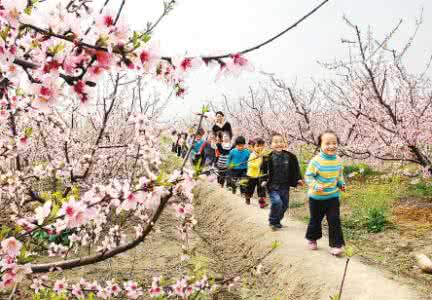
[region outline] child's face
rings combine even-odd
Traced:
[[[237,146],[236,144],[236,149],[240,151],[244,150],[245,148],[245,144],[238,144]]]
[[[321,148],[324,153],[330,155],[335,155],[337,152],[338,143],[337,142],[337,138],[334,134],[328,133],[327,133],[323,135],[321,141]]]
[[[271,147],[273,151],[279,152],[287,148],[287,144],[283,137],[279,136],[274,136],[272,140],[272,142]]]
[[[224,143],[229,143],[230,141],[230,137],[227,135],[223,135],[223,139],[222,139]]]
[[[265,146],[264,144],[259,145],[257,144],[256,143],[254,150],[255,148],[255,152],[260,153],[262,152]]]
[[[202,135],[198,135],[200,134],[196,135],[196,140],[199,141],[202,139]]]

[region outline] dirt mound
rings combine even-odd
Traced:
[[[197,197],[196,212],[199,222],[198,227],[212,233],[210,241],[215,244],[225,252],[227,258],[231,255],[236,255],[244,259],[261,257],[263,253],[268,251],[274,241],[280,242],[281,246],[263,261],[264,273],[255,283],[257,290],[266,290],[262,295],[250,296],[247,299],[280,299],[313,300],[327,299],[337,293],[345,264],[345,259],[332,257],[328,253],[328,242],[325,238],[319,242],[320,249],[314,252],[308,251],[304,239],[305,227],[303,223],[289,219],[284,221],[285,229],[273,233],[269,228],[267,222],[268,210],[261,210],[256,205],[246,206],[240,198],[215,186],[210,186],[203,184],[196,191]],[[403,285],[394,279],[388,274],[362,263],[355,258],[351,261],[346,280],[343,299],[357,300],[386,299],[393,300],[426,299],[426,297],[408,286]]]

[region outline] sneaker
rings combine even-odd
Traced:
[[[330,250],[330,254],[334,255],[335,256],[339,256],[343,254],[343,248],[341,247],[332,247]]]
[[[265,200],[266,199],[260,198],[259,201],[259,205],[261,209],[262,207],[262,209],[268,206],[268,205]]]
[[[269,224],[272,230],[275,231],[282,229],[284,227],[280,224]]]
[[[252,204],[251,203],[250,198],[245,198],[245,203],[248,205]]]
[[[314,240],[308,240],[308,246],[310,250],[316,250],[318,249],[317,242]]]

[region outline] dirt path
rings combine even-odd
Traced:
[[[345,264],[345,259],[332,257],[328,252],[328,239],[322,239],[319,243],[319,251],[308,251],[304,240],[305,224],[291,219],[285,219],[283,223],[286,227],[280,231],[274,232],[269,229],[267,218],[268,210],[260,210],[256,204],[247,207],[240,198],[215,186],[204,185],[197,190],[197,214],[200,222],[198,226],[214,233],[212,239],[229,253],[242,253],[243,257],[259,257],[261,253],[265,253],[274,241],[280,242],[281,246],[264,261],[264,274],[262,280],[257,283],[257,289],[266,289],[265,296],[261,295],[258,299],[305,299],[310,300],[317,299],[327,299],[337,293]],[[343,299],[358,300],[409,300],[413,299],[424,300],[428,296],[422,295],[411,287],[403,284],[393,278],[389,274],[362,263],[355,257],[350,264],[343,294]]]

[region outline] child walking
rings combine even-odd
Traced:
[[[256,187],[259,200],[259,204],[260,208],[264,208],[269,205],[265,201],[266,193],[265,188],[261,184],[262,179],[261,178],[262,174],[261,170],[261,166],[263,161],[263,154],[265,145],[265,141],[259,138],[255,141],[255,145],[251,148],[253,152],[251,154],[249,158],[247,174],[248,178],[248,185],[247,190],[245,196],[245,201],[248,206],[252,197],[254,193]]]
[[[206,141],[202,144],[200,151],[201,155],[201,167],[213,167],[214,164],[216,159],[216,148],[215,137],[213,133],[209,133],[209,134]]]
[[[245,148],[246,140],[243,136],[240,136],[235,139],[235,148],[231,150],[228,156],[227,161],[227,166],[229,169],[229,176],[227,185],[232,188],[233,195],[237,190],[236,183],[239,179],[246,176],[247,172],[247,165],[250,154],[249,150]],[[246,193],[246,189],[244,185],[240,185],[240,190],[242,195]]]
[[[204,131],[201,127],[197,132],[194,140],[191,146],[192,148],[190,155],[191,155],[191,161],[193,166],[196,166],[200,160],[201,156],[200,151],[201,147],[203,144],[204,143],[203,136],[205,132]]]
[[[311,160],[305,174],[307,184],[309,188],[308,190],[310,214],[310,219],[306,234],[306,238],[308,241],[308,245],[311,250],[317,250],[317,240],[322,237],[322,229],[321,224],[324,216],[326,216],[329,228],[329,242],[331,254],[337,256],[343,253],[344,240],[341,227],[339,201],[340,191],[345,191],[345,182],[343,176],[343,167],[341,161],[337,155],[338,138],[334,132],[330,131],[326,131],[318,137],[318,143],[320,146],[320,153]]]
[[[218,141],[216,144],[216,155],[217,159],[216,166],[218,173],[217,180],[219,184],[223,187],[225,183],[225,179],[227,175],[227,162],[228,156],[230,152],[232,149],[231,139],[229,135],[230,134],[224,134],[221,132],[219,132],[218,137]]]
[[[289,206],[289,195],[290,187],[296,187],[303,184],[297,157],[292,153],[285,150],[287,148],[287,144],[282,135],[278,134],[273,134],[271,141],[271,147],[272,151],[269,155],[264,157],[262,168],[262,172],[267,180],[267,188],[271,204],[269,219],[269,224],[274,231],[282,228],[281,221]]]

